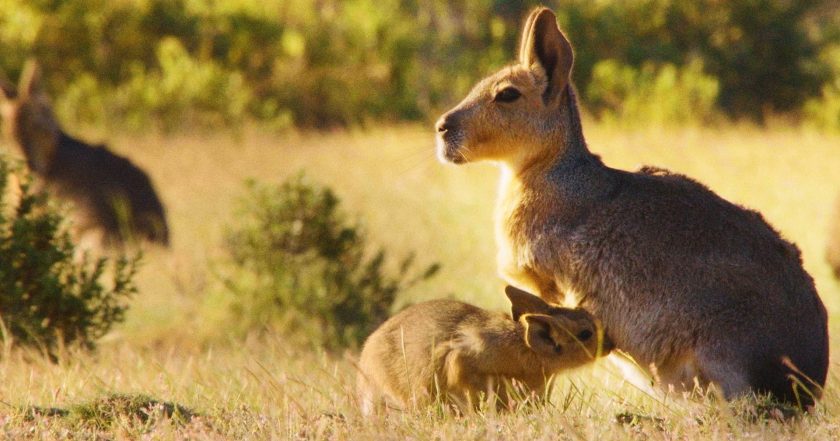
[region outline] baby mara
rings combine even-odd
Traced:
[[[604,332],[593,317],[584,310],[554,307],[538,297],[508,285],[506,293],[512,304],[512,316],[482,309],[462,302],[450,300],[435,300],[412,305],[388,320],[367,339],[361,354],[357,385],[363,413],[367,415],[383,407],[405,409],[428,405],[438,401],[465,411],[478,409],[483,399],[493,400],[498,408],[508,408],[513,403],[509,393],[513,379],[526,391],[542,398],[548,381],[557,372],[581,366],[610,351],[613,345],[604,339]]]

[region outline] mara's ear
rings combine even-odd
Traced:
[[[19,81],[18,91],[21,98],[26,98],[34,96],[41,92],[41,69],[37,61],[33,59],[29,59],[25,64]]]
[[[526,314],[521,317],[520,322],[523,326],[524,330],[524,338],[526,346],[530,348],[538,354],[545,356],[559,355],[562,354],[564,348],[555,339],[552,330],[557,328],[560,324],[552,323],[556,320],[551,316],[540,314]]]
[[[525,25],[520,46],[520,63],[529,68],[535,65],[541,66],[546,75],[547,81],[546,88],[543,92],[543,100],[547,103],[557,96],[568,85],[573,62],[573,51],[571,45],[557,25],[555,14],[548,8],[540,8],[531,13]]]
[[[511,312],[513,320],[518,321],[523,314],[548,314],[551,308],[544,300],[539,297],[518,288],[509,285],[505,287],[505,292],[511,303]]]
[[[544,8],[535,8],[529,15],[524,24],[519,48],[520,63],[527,66],[525,56],[530,45],[530,40],[532,36],[532,31],[533,25],[537,18]]]
[[[10,101],[16,98],[17,93],[15,88],[13,84],[9,82],[0,74],[0,104]]]

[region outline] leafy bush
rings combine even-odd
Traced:
[[[333,348],[358,345],[377,326],[386,319],[399,292],[434,275],[439,265],[431,265],[413,276],[408,275],[415,259],[413,255],[401,260],[393,272],[389,268],[385,250],[381,248],[370,253],[367,236],[360,225],[349,222],[340,208],[339,198],[329,189],[310,184],[302,174],[277,186],[268,186],[249,182],[247,195],[242,201],[240,223],[227,234],[226,245],[235,268],[234,275],[225,281],[237,298],[232,307],[239,322],[246,328],[274,326],[296,338]]]
[[[718,92],[718,83],[716,79],[704,74],[701,63],[695,61],[682,69],[670,64],[657,66],[652,63],[645,63],[640,70],[613,60],[605,60],[595,65],[592,78],[587,91],[592,111],[599,117],[628,124],[645,124],[654,125],[685,124],[695,122],[707,122],[714,116],[714,105]]]
[[[0,156],[0,267],[0,285],[3,291],[0,301],[0,317],[6,337],[21,345],[39,346],[50,352],[59,345],[75,344],[92,349],[96,340],[108,332],[114,324],[123,320],[127,307],[126,300],[137,291],[133,281],[137,259],[119,258],[114,262],[110,287],[102,283],[109,261],[103,257],[90,262],[86,254],[76,258],[76,250],[65,228],[62,217],[49,203],[44,193],[33,190],[31,181],[6,159]],[[14,196],[10,187],[14,179],[19,182],[18,195]]]

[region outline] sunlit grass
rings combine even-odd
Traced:
[[[223,257],[221,242],[226,226],[237,221],[232,209],[243,192],[246,177],[277,183],[303,169],[314,180],[333,187],[349,213],[365,224],[371,240],[398,255],[416,251],[421,265],[437,261],[444,266],[436,278],[404,293],[403,303],[450,295],[494,310],[508,307],[495,268],[492,218],[497,173],[492,165],[443,166],[434,157],[431,129],[411,126],[349,132],[272,134],[248,130],[239,138],[223,135],[114,137],[109,144],[149,171],[166,205],[172,229],[172,250],[147,250],[139,277],[140,293],[134,300],[126,322],[104,340],[96,354],[64,353],[56,365],[31,352],[7,349],[0,360],[0,407],[0,429],[7,437],[40,436],[52,438],[85,431],[126,439],[145,433],[164,438],[192,437],[216,439],[268,438],[405,439],[575,439],[676,438],[831,439],[840,436],[835,416],[840,409],[840,395],[835,388],[840,370],[833,362],[824,399],[813,414],[785,425],[768,419],[755,422],[738,415],[745,402],[723,407],[714,397],[690,400],[649,396],[624,381],[617,369],[605,361],[558,378],[551,406],[500,414],[456,416],[436,411],[380,415],[366,421],[360,415],[354,399],[354,353],[332,354],[290,346],[281,335],[253,336],[243,342],[227,330],[235,327],[219,312],[225,303],[216,274]],[[833,280],[823,257],[834,200],[840,189],[840,138],[782,127],[767,131],[745,126],[720,129],[628,130],[588,124],[589,146],[611,166],[632,170],[648,163],[692,176],[730,200],[759,210],[784,236],[800,245],[807,270],[815,277],[820,294],[832,314],[831,327],[836,331],[836,314],[840,313],[840,284]],[[126,416],[104,429],[54,417],[23,418],[25,406],[68,407],[114,393],[140,394],[186,406],[200,415],[189,423],[146,423]],[[642,417],[638,425],[616,424],[616,415],[626,413]]]

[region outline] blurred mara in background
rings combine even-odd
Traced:
[[[127,159],[112,153],[103,146],[92,146],[76,139],[64,132],[55,117],[48,98],[42,89],[40,68],[35,60],[30,60],[22,74],[17,89],[0,78],[0,112],[4,134],[21,150],[29,168],[54,195],[72,202],[75,210],[75,226],[79,234],[96,235],[93,244],[117,245],[140,240],[146,240],[164,245],[169,244],[169,234],[163,207],[147,175]]]

